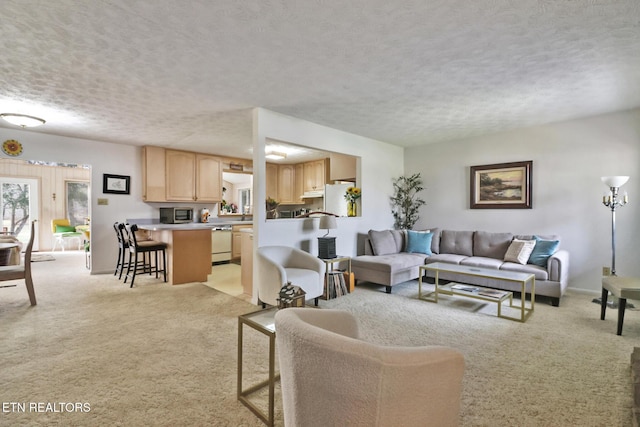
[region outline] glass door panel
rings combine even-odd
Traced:
[[[2,208],[2,216],[1,233],[13,235],[26,245],[30,237],[30,222],[38,217],[38,181],[34,179],[0,177],[0,201]],[[36,233],[33,250],[38,250],[38,237]]]

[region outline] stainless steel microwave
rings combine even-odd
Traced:
[[[183,207],[160,207],[160,222],[165,224],[188,223],[193,222],[193,208]]]

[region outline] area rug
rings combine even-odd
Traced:
[[[32,262],[39,262],[54,261],[55,259],[52,255],[46,254],[32,254],[31,261]]]

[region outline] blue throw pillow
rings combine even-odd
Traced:
[[[420,232],[408,230],[407,233],[407,247],[406,251],[410,253],[420,253],[428,255],[432,255],[431,248],[433,233],[429,232]]]
[[[529,258],[528,263],[531,264],[537,265],[542,267],[546,267],[548,262],[548,258],[555,253],[558,249],[560,242],[556,240],[544,240],[534,235],[534,240],[536,240],[536,244]]]

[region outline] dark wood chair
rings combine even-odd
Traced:
[[[126,283],[127,278],[131,278],[130,287],[133,287],[134,281],[137,273],[140,272],[152,274],[155,273],[157,279],[159,277],[159,273],[163,273],[163,280],[167,282],[166,271],[166,254],[167,244],[165,243],[152,240],[139,240],[137,236],[138,228],[136,224],[126,224],[125,227],[127,237],[129,254],[127,267],[127,271],[124,282]],[[151,254],[155,258],[152,264]],[[160,268],[160,260],[162,263],[162,268]],[[159,255],[159,254],[161,254],[161,261]]]
[[[29,297],[31,305],[36,305],[36,299],[31,272],[31,259],[35,233],[35,224],[36,220],[31,221],[31,235],[25,251],[23,262],[19,265],[12,265],[0,267],[0,281],[7,281],[24,279]]]
[[[118,244],[118,257],[117,264],[113,275],[118,275],[118,279],[121,279],[125,268],[127,266],[126,262],[126,257],[128,253],[128,241],[124,234],[125,225],[116,221],[113,226],[116,233]]]

